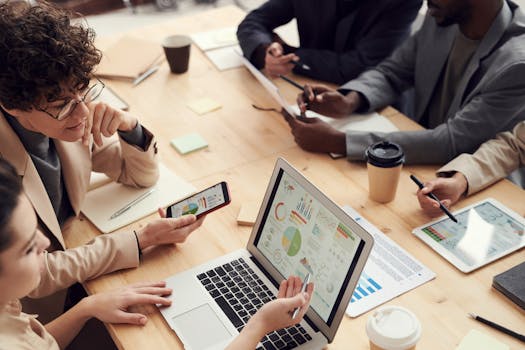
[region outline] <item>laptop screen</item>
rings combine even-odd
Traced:
[[[307,273],[311,274],[311,280],[315,285],[310,307],[323,320],[330,326],[336,313],[338,306],[348,284],[364,246],[364,241],[291,176],[280,169],[275,181],[255,238],[254,244],[257,248],[284,278],[293,275],[300,276],[302,280]]]

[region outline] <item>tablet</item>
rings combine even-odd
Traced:
[[[441,218],[413,230],[412,233],[422,240],[462,272],[467,273],[504,256],[525,246],[525,219],[492,198],[489,198],[453,213],[459,222],[455,223],[447,217]]]

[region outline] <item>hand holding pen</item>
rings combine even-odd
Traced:
[[[438,204],[439,206],[438,208],[447,215],[450,219],[456,223],[458,222],[454,216],[448,209],[446,205],[450,205],[450,200],[440,201],[436,195],[432,192],[431,193],[432,188],[429,188],[429,185],[426,186],[418,180],[416,176],[411,174],[410,177],[412,181],[416,183],[420,190],[418,193],[418,198],[421,204],[422,200],[419,198],[425,196],[435,201],[431,206],[437,207],[434,205]]]
[[[457,202],[467,190],[467,182],[465,177],[461,173],[457,172],[454,176],[446,178],[447,177],[439,177],[425,183],[423,189],[417,192],[417,196],[420,206],[426,214],[433,217],[441,215],[442,213],[438,202],[426,195],[431,192],[438,198],[445,207],[449,207]]]
[[[288,74],[292,71],[294,66],[299,67],[304,70],[310,70],[311,68],[307,65],[301,62],[298,56],[293,53],[283,54],[283,49],[281,43],[274,42],[266,49],[265,65],[265,69],[267,73],[271,76],[277,76],[281,74]]]

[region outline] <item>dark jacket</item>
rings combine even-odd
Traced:
[[[239,26],[237,34],[244,55],[261,69],[264,62],[253,56],[258,47],[269,45],[273,40],[273,29],[287,23],[296,17],[300,41],[300,48],[285,47],[285,52],[294,51],[304,63],[311,67],[311,72],[295,67],[294,72],[316,79],[339,84],[344,83],[354,78],[367,69],[372,68],[386,57],[406,38],[410,31],[410,26],[422,4],[422,0],[269,0],[257,9],[249,13]]]

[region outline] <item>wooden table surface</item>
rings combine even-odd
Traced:
[[[245,246],[252,228],[236,225],[236,218],[242,204],[251,201],[261,201],[277,157],[284,157],[338,204],[351,206],[438,275],[436,279],[386,303],[408,307],[422,321],[423,333],[417,349],[453,350],[468,331],[474,328],[490,334],[515,349],[524,348],[522,343],[469,319],[467,313],[472,312],[503,324],[516,331],[525,333],[525,314],[507,299],[491,288],[492,277],[524,260],[524,251],[517,252],[469,274],[463,274],[410,233],[412,229],[430,220],[419,209],[415,193],[416,188],[407,175],[414,173],[421,179],[431,179],[437,166],[413,166],[404,168],[395,200],[385,205],[376,203],[368,198],[366,165],[362,163],[331,159],[328,155],[308,153],[297,147],[286,123],[279,113],[257,111],[250,105],[278,106],[247,70],[241,68],[220,72],[215,67],[197,47],[192,46],[189,71],[181,75],[170,74],[166,63],[159,71],[136,87],[127,82],[105,81],[130,104],[132,112],[140,116],[141,122],[157,135],[162,162],[200,189],[224,180],[229,182],[232,200],[230,205],[208,216],[201,228],[192,234],[184,245],[159,247],[145,253],[140,268],[113,273],[86,283],[89,293],[106,291],[134,282],[148,280],[161,280],[186,269]],[[136,307],[149,316],[147,326],[107,325],[116,345],[122,349],[182,349],[182,345],[154,306]],[[237,25],[245,14],[237,7],[224,7],[141,29],[129,34],[160,42],[164,36],[171,34],[192,33]],[[520,214],[525,213],[524,191],[505,180],[482,192],[461,201],[454,210],[488,197],[495,198]],[[370,312],[354,319],[345,316],[335,339],[328,349],[369,349],[364,325]],[[181,156],[169,144],[171,138],[198,131],[210,145],[204,150]],[[66,243],[71,247],[87,242],[99,233],[91,223],[81,216],[66,233]],[[186,106],[187,100],[209,96],[222,104],[221,110],[201,116],[197,115]],[[420,127],[390,107],[381,112],[402,130],[414,130]],[[286,84],[276,81],[290,102],[294,101],[297,91]],[[147,218],[124,229],[136,228],[148,222]],[[112,39],[106,39],[101,45],[109,43]],[[305,83],[305,78],[295,77]]]

